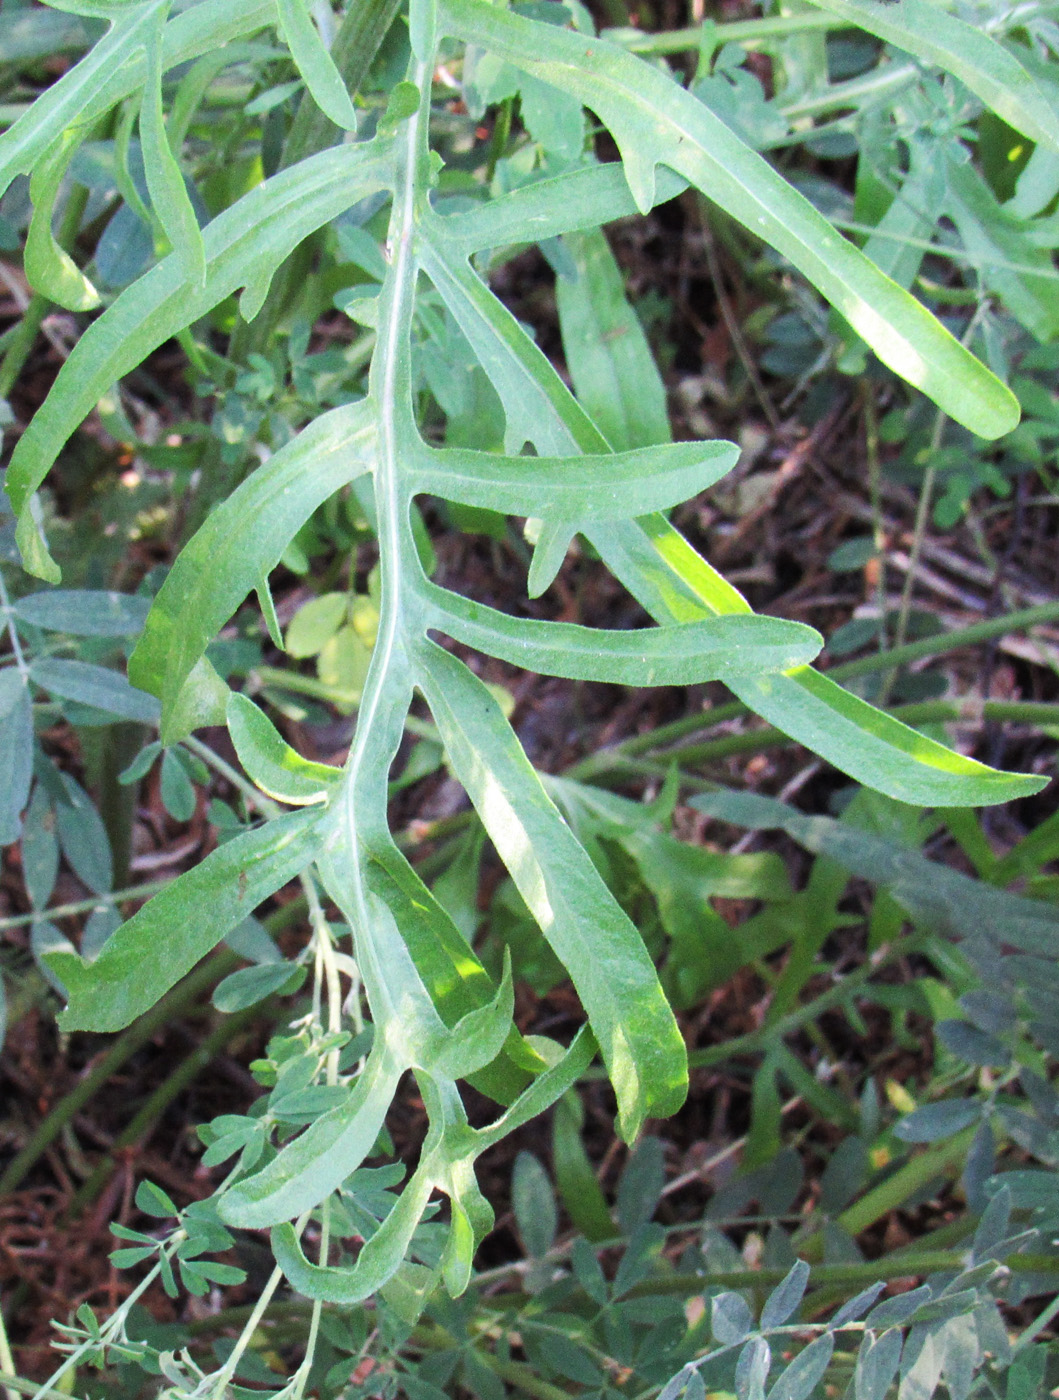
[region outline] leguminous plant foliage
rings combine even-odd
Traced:
[[[112,713],[158,724],[160,744],[192,746],[194,729],[226,724],[250,822],[106,937],[92,957],[59,946],[43,956],[64,991],[66,1031],[116,1032],[144,1013],[270,896],[296,877],[308,899],[313,941],[299,961],[311,978],[312,1014],[274,1044],[262,1077],[269,1094],[247,1116],[226,1116],[206,1129],[206,1165],[231,1165],[213,1198],[185,1212],[167,1234],[128,1232],[118,1262],[150,1266],[135,1294],[177,1278],[193,1292],[243,1278],[240,1270],[202,1257],[231,1246],[231,1231],[269,1231],[275,1270],[226,1360],[207,1373],[181,1351],[129,1340],[126,1317],[66,1326],[67,1372],[87,1360],[144,1361],[168,1396],[263,1395],[235,1380],[241,1359],[272,1296],[288,1288],[312,1301],[304,1314],[304,1362],[273,1396],[374,1393],[352,1363],[327,1379],[312,1370],[321,1327],[374,1298],[396,1347],[440,1288],[458,1300],[472,1281],[475,1252],[494,1221],[476,1180],[476,1159],[555,1104],[599,1058],[631,1145],[647,1118],[665,1118],[682,1106],[689,1070],[680,1030],[642,938],[576,835],[565,784],[541,779],[525,755],[494,693],[461,657],[469,650],[552,676],[633,686],[722,682],[751,710],[866,787],[899,803],[949,809],[996,804],[1040,790],[1043,779],[995,771],[902,724],[811,668],[823,639],[810,627],[757,614],[668,521],[670,509],[720,481],[739,450],[729,442],[613,441],[490,287],[488,274],[518,247],[540,244],[560,268],[600,250],[600,229],[694,187],[830,302],[848,345],[859,345],[970,433],[992,439],[1019,418],[1008,387],[907,290],[914,271],[882,270],[674,72],[599,34],[581,4],[357,0],[337,12],[308,0],[48,0],[50,9],[79,17],[99,36],[0,139],[3,187],[28,175],[32,217],[24,253],[30,287],[61,307],[83,314],[99,307],[18,443],[5,475],[23,569],[59,585],[38,492],[72,433],[116,385],[165,342],[178,337],[205,375],[222,373],[201,326],[224,324],[233,363],[260,372],[285,300],[326,236],[339,238],[363,271],[341,304],[362,328],[367,384],[305,408],[292,433],[258,418],[253,458],[214,460],[216,499],[161,583],[128,661],[105,678]],[[341,770],[304,759],[285,742],[264,708],[228,687],[205,653],[238,609],[255,593],[268,629],[281,645],[268,578],[317,510],[339,493],[358,504],[379,545],[371,658],[351,686],[355,735]],[[514,1025],[512,967],[495,980],[392,837],[388,787],[411,707],[423,702],[459,783],[544,938],[576,987],[585,1027],[570,1044],[521,1035]],[[862,1319],[879,1291],[866,1293],[826,1324],[793,1324],[809,1267],[798,1263],[755,1320],[738,1293],[717,1293],[712,1332],[740,1396],[763,1396],[777,1336],[771,1396],[838,1394],[826,1379],[837,1336],[861,1346],[847,1383],[858,1400],[883,1400],[898,1373],[904,1324],[920,1326],[918,1346],[974,1303],[992,1248],[1007,1235],[998,1215],[949,1292]],[[1059,163],[1059,113],[1046,82],[1032,15],[986,7],[820,0],[836,23],[858,27],[915,57],[964,110],[992,109],[1033,145],[1038,168]],[[526,585],[531,598],[548,588],[578,535],[654,620],[623,632],[510,616],[431,581],[432,555],[416,500],[437,500],[525,519],[533,551]],[[220,211],[209,217],[192,177],[202,142],[195,114],[232,65],[264,62],[289,75],[261,119],[280,140]],[[119,292],[96,286],[55,235],[80,149],[106,139],[128,217],[150,232],[137,274]],[[12,831],[30,793],[31,700],[38,691],[100,705],[98,666],[20,653],[1,673]],[[460,180],[455,101],[510,124],[514,98],[536,139],[534,160],[501,165],[502,178]],[[429,1116],[429,1129],[409,1178],[364,1166],[385,1139],[387,1111],[410,1072]],[[440,325],[457,369],[482,404],[479,438],[440,433],[427,391],[445,393],[436,352]],[[665,1397],[703,1395],[704,1339],[681,1356]],[[988,1349],[967,1343],[947,1374],[948,1394],[963,1399]],[[471,1127],[462,1081],[495,1103],[495,1121]],[[461,1383],[497,1400],[501,1381],[469,1368]],[[261,995],[288,985],[290,962],[255,977]],[[141,1187],[140,1205],[165,1217],[172,1205],[157,1187]],[[387,1377],[389,1391],[437,1395],[427,1382]],[[575,1252],[585,1288],[610,1286]]]

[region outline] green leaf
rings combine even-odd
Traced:
[[[285,962],[278,962],[243,968],[231,973],[220,982],[214,991],[212,1001],[215,1008],[225,1014],[231,1014],[263,1001],[275,993],[288,995],[297,990],[305,980],[306,968]]]
[[[167,1193],[150,1180],[144,1179],[138,1185],[135,1196],[135,1202],[138,1209],[149,1216],[160,1218],[172,1218],[179,1214],[177,1207]]]
[[[475,273],[440,241],[424,240],[418,251],[423,266],[483,366],[488,366],[490,380],[504,404],[506,416],[505,450],[516,454],[526,442],[533,442],[540,453],[559,455],[572,449],[598,454],[609,452],[609,444],[579,405],[540,349],[526,335],[510,312],[491,294]]]
[[[251,1229],[274,1225],[294,1217],[322,1202],[363,1162],[374,1146],[405,1065],[398,1063],[380,1037],[366,1064],[350,1089],[348,1101],[317,1118],[299,1137],[282,1149],[275,1159],[254,1175],[233,1185],[220,1199],[217,1212],[228,1225]]]
[[[511,1199],[516,1222],[524,1248],[531,1258],[540,1259],[548,1252],[554,1242],[558,1226],[558,1215],[553,1188],[544,1167],[535,1155],[521,1150],[516,1157],[512,1176]]]
[[[645,1136],[636,1144],[623,1169],[617,1192],[616,1209],[619,1224],[624,1235],[631,1236],[639,1227],[648,1223],[655,1213],[665,1182],[663,1145],[657,1137]]]
[[[776,672],[763,683],[751,678],[731,686],[750,707],[860,781],[900,800],[928,805],[963,805],[1004,801],[1038,790],[1045,780],[1022,775],[1001,774],[951,752],[849,694],[827,678],[804,668],[789,676]],[[437,249],[423,250],[431,277],[483,364],[488,364],[508,417],[508,447],[530,440],[543,451],[599,453],[606,445],[602,435],[573,398],[546,358],[468,269],[455,264]],[[656,620],[663,623],[686,622],[705,615],[750,612],[749,605],[661,515],[645,515],[634,521],[586,522],[583,532],[611,569]]]
[[[576,278],[558,277],[555,290],[565,357],[577,396],[609,442],[619,451],[670,441],[665,388],[639,320],[626,299],[621,274],[604,234],[598,230],[566,236],[563,241],[576,266]],[[656,505],[626,509],[625,517],[663,507]]]
[[[587,1154],[581,1136],[584,1115],[579,1098],[575,1095],[567,1095],[556,1104],[552,1119],[552,1162],[557,1185],[563,1205],[575,1228],[591,1242],[613,1239],[616,1231],[597,1178]]]
[[[828,1332],[813,1340],[780,1374],[769,1391],[767,1400],[808,1400],[825,1374],[830,1364],[834,1349],[834,1336]]]
[[[918,805],[958,806],[1000,803],[1041,790],[1048,780],[1029,775],[1001,773],[944,747],[863,701],[813,669],[803,666],[792,672],[731,679],[730,689],[752,710],[860,782],[900,801]],[[593,526],[585,532],[611,569],[658,621],[682,621],[697,614],[748,610],[746,602],[662,519],[650,516],[622,528]]]
[[[122,1269],[131,1267],[155,1255],[157,1251],[157,1245],[139,1246],[119,1249],[111,1252],[109,1256],[109,1261],[115,1268]]]
[[[288,626],[285,641],[287,652],[298,660],[317,655],[345,621],[348,615],[350,599],[346,593],[331,592],[311,599],[298,609]]]
[[[323,43],[312,21],[306,0],[275,0],[282,34],[297,68],[318,107],[336,125],[351,132],[357,129],[357,117],[351,99],[333,59]]]
[[[768,1297],[762,1310],[759,1325],[763,1332],[787,1323],[801,1303],[809,1280],[809,1265],[803,1260],[797,1260],[786,1276]]]
[[[738,1344],[751,1332],[753,1321],[749,1306],[741,1294],[730,1292],[725,1292],[714,1296],[711,1302],[711,1330],[716,1341],[722,1345],[727,1346]]]
[[[355,1265],[348,1269],[310,1264],[306,1259],[293,1226],[279,1224],[271,1231],[271,1245],[276,1261],[296,1291],[308,1297],[345,1306],[355,1305],[374,1294],[396,1273],[402,1262],[436,1183],[431,1170],[435,1164],[427,1154],[381,1227],[363,1247]]]
[[[22,861],[23,877],[32,908],[39,911],[45,907],[53,891],[58,871],[59,847],[55,832],[55,814],[47,789],[39,781],[34,790],[25,816],[22,837]]]
[[[0,752],[6,756],[0,764],[0,847],[19,840],[21,828],[21,814],[28,801],[32,774],[34,735],[32,707],[28,685],[13,665],[0,672]]]
[[[1041,90],[1012,52],[977,25],[973,25],[928,0],[897,0],[883,6],[873,0],[812,0],[817,5],[958,78],[1004,121],[1036,142],[1059,152],[1059,119],[1047,93]]]
[[[143,82],[143,45],[156,8],[156,0],[143,4],[131,4],[123,14],[114,16],[113,26],[79,63],[69,70],[0,137],[0,192],[5,191],[16,174],[31,174],[69,127],[89,121]],[[228,0],[214,0],[214,12]],[[139,58],[139,71],[134,77],[131,71]]]
[[[484,249],[522,243],[530,237],[539,241],[575,230],[589,229],[638,212],[619,163],[588,164],[523,185],[476,206],[451,214],[429,216],[429,242],[447,244],[452,257],[464,259]],[[659,203],[672,199],[687,189],[687,182],[666,167],[658,169],[656,194]]]
[[[332,767],[304,759],[284,741],[264,712],[243,695],[233,692],[228,698],[227,721],[232,740],[241,764],[259,788],[275,799],[296,806],[325,803],[340,780],[340,771]]]
[[[146,182],[153,207],[176,257],[184,278],[193,286],[201,287],[205,282],[207,269],[205,245],[178,161],[171,147],[165,124],[162,95],[163,59],[163,36],[170,0],[161,0],[155,9],[154,22],[147,35],[145,84],[140,111],[140,129]]]
[[[160,795],[165,809],[174,820],[181,822],[188,822],[194,814],[196,803],[195,789],[188,775],[172,749],[167,749],[163,758],[160,777]]]
[[[48,963],[68,989],[70,1003],[59,1019],[64,1030],[119,1030],[149,1008],[250,912],[309,863],[319,843],[318,812],[289,814],[229,841],[160,892],[110,937],[99,956],[90,964],[72,954],[54,953]]]
[[[981,1115],[981,1104],[974,1099],[942,1100],[917,1109],[900,1120],[895,1127],[895,1134],[904,1141],[916,1143],[926,1143],[938,1141],[953,1136],[978,1120]]]
[[[101,817],[88,795],[68,773],[61,773],[60,778],[68,800],[57,803],[55,809],[56,829],[63,854],[79,878],[95,893],[103,894],[111,890],[113,877],[113,863],[108,835]]]
[[[657,69],[607,41],[526,20],[478,0],[444,0],[443,21],[448,33],[485,47],[519,67],[573,93],[597,113],[618,142],[631,191],[641,212],[648,212],[655,200],[655,166],[663,163],[693,183],[724,210],[792,262],[845,317],[883,362],[971,430],[991,439],[1011,430],[1018,421],[1018,404],[1011,392],[907,293],[880,272],[759,155],[751,150],[714,114]]]
[[[92,707],[121,718],[148,724],[158,723],[159,707],[154,697],[132,686],[126,678],[116,671],[90,663],[44,656],[31,663],[30,673],[35,683],[52,694]]]
[[[6,485],[19,520],[17,538],[28,570],[56,582],[59,574],[28,511],[28,502],[72,432],[113,383],[139,364],[152,350],[266,269],[278,265],[306,236],[342,211],[352,200],[372,192],[385,182],[384,146],[373,142],[321,152],[257,186],[212,221],[204,232],[208,275],[201,287],[188,288],[180,260],[172,254],[127,289],[85,332],[64,364],[48,397],[19,441],[7,472]],[[306,430],[313,436],[322,419]],[[247,591],[258,585],[256,576]]]
[[[1029,775],[1003,773],[953,751],[872,706],[818,672],[802,667],[794,673],[736,680],[730,687],[750,709],[860,782],[902,802],[923,806],[993,805],[1040,791],[1048,780]]]
[[[130,636],[138,634],[143,627],[150,605],[150,598],[103,590],[81,589],[55,589],[27,595],[13,602],[13,611],[20,620],[48,630],[79,636]]]
[[[1059,334],[1059,310],[1056,306],[1054,265],[1051,248],[1041,247],[1032,225],[1012,215],[997,200],[986,182],[970,165],[961,164],[955,153],[948,153],[944,166],[946,188],[941,208],[952,219],[967,254],[987,287],[1003,298],[1005,306],[1037,339],[1047,342]]]
[[[422,451],[408,475],[413,488],[468,505],[520,515],[577,522],[619,518],[672,508],[716,483],[738,462],[739,448],[722,440],[643,447],[611,454],[595,453],[567,457],[511,456],[452,449]]]
[[[194,729],[206,726],[217,726],[225,724],[228,688],[206,655],[200,655],[176,694],[169,712],[163,719],[161,730],[163,741],[169,745],[178,743],[189,735]]]
[[[746,676],[784,668],[816,654],[822,645],[820,634],[802,624],[752,615],[722,617],[664,627],[621,631],[586,628],[579,625],[512,617],[424,581],[420,586],[430,610],[427,624],[485,653],[542,674],[636,686],[679,685]]]
[[[489,834],[550,945],[570,973],[602,1051],[617,1095],[623,1135],[632,1141],[646,1116],[664,1116],[678,1108],[686,1093],[686,1059],[682,1040],[640,936],[616,903],[546,793],[487,688],[463,664],[431,644],[420,651],[420,682],[452,765],[476,807]]]
[[[171,712],[182,686],[214,636],[261,578],[274,567],[291,538],[319,504],[365,469],[373,432],[367,402],[326,412],[263,465],[215,509],[182,552],[154,602],[142,636],[130,660],[130,674],[136,683],[160,696],[166,716]],[[238,525],[253,520],[253,534],[243,534]]]
[[[858,1354],[854,1378],[856,1400],[884,1400],[900,1364],[903,1341],[902,1332],[896,1326],[877,1337],[870,1332],[865,1334]]]
[[[29,11],[17,9],[0,14],[0,61],[13,64],[70,51],[75,52],[90,47],[92,39],[98,35],[98,27],[53,11]]]
[[[369,890],[391,908],[416,970],[445,1024],[452,1027],[473,1008],[488,1004],[495,994],[494,982],[441,905],[393,843],[379,841],[372,844],[372,857],[365,872]],[[546,1064],[512,1027],[501,1059],[470,1076],[476,1089],[507,1105],[525,1085],[527,1073],[539,1073]]]
[[[30,195],[34,209],[26,239],[24,263],[27,280],[36,291],[69,311],[86,311],[100,305],[99,293],[66,251],[59,246],[51,230],[56,200],[70,162],[83,138],[68,132],[34,169],[30,184]]]

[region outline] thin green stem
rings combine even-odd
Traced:
[[[986,619],[946,633],[924,638],[830,668],[827,673],[830,679],[842,682],[938,656],[969,646],[1059,620],[1059,600],[1010,613],[1005,616]],[[646,733],[635,736],[572,766],[565,776],[581,780],[602,769],[609,769],[617,759],[649,752],[675,743],[687,736],[749,714],[748,707],[736,700],[698,714],[689,715]],[[681,751],[675,748],[671,756],[678,757]]]
[[[908,725],[952,722],[979,723],[983,721],[1004,722],[1050,726],[1059,723],[1059,703],[983,701],[972,697],[962,701],[943,700],[920,702],[892,708],[886,711]],[[764,725],[740,733],[680,746],[658,756],[656,767],[675,760],[682,765],[696,765],[718,761],[737,754],[752,753],[797,742],[774,727]],[[625,763],[634,762],[616,754],[612,764],[595,766],[595,776],[613,766],[621,771]]]
[[[139,1283],[122,1302],[120,1306],[108,1319],[101,1329],[104,1344],[120,1334],[128,1313],[152,1284],[161,1271],[161,1265],[156,1263]],[[41,1400],[53,1393],[53,1389],[64,1376],[76,1367],[82,1355],[94,1350],[98,1344],[95,1339],[91,1339],[72,1351],[48,1378],[32,1392],[32,1400]],[[175,1249],[175,1238],[171,1246]]]
[[[835,30],[848,27],[848,23],[828,12],[810,11],[798,14],[710,24],[709,28],[699,25],[658,33],[645,33],[632,29],[611,29],[603,31],[603,37],[619,43],[631,52],[638,54],[672,54],[693,51],[700,48],[705,34],[719,48],[726,43],[737,43],[750,47],[804,33]]]
[[[7,589],[2,570],[0,570],[0,610],[4,615],[14,658],[17,668],[24,683],[28,683],[29,677],[29,669],[22,650]]]
[[[919,562],[933,503],[933,494],[937,471],[937,458],[947,421],[946,415],[940,412],[936,415],[928,449],[928,462],[921,486],[914,522],[912,543],[909,553],[907,572],[902,590],[894,636],[894,650],[900,649],[905,642]],[[890,670],[884,680],[879,703],[885,704],[896,675],[896,668]]]
[[[156,893],[171,883],[169,879],[148,882],[86,899],[53,906],[46,909],[0,919],[0,932],[28,925],[43,917],[53,920],[91,912],[102,906],[112,906],[131,900],[145,898]]]
[[[1013,1345],[1011,1354],[1016,1355],[1032,1342],[1059,1314],[1059,1293],[1048,1304],[1034,1322],[1025,1328]]]
[[[932,1145],[912,1159],[846,1209],[837,1219],[838,1226],[855,1238],[886,1215],[899,1208],[916,1193],[937,1177],[946,1177],[959,1170],[965,1160],[977,1130],[973,1126],[945,1141]],[[817,1236],[808,1242],[805,1253],[810,1257],[817,1257],[823,1246],[822,1236]]]
[[[261,1320],[264,1316],[275,1292],[283,1278],[282,1272],[277,1266],[272,1272],[253,1308],[222,1369],[217,1375],[212,1393],[212,1400],[221,1400],[236,1371],[238,1364]],[[299,1223],[304,1229],[304,1221]]]
[[[872,516],[876,576],[874,590],[879,619],[877,650],[881,653],[887,650],[886,568],[881,485],[881,460],[879,446],[878,417],[874,394],[871,388],[866,386],[863,399],[865,430],[865,450],[868,473],[869,496]]]

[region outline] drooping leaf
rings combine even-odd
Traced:
[[[78,267],[68,252],[59,246],[52,231],[56,199],[70,162],[79,144],[78,138],[70,134],[62,137],[53,149],[36,165],[30,183],[30,196],[35,207],[26,239],[24,262],[27,280],[35,290],[66,309],[73,311],[92,310],[100,304],[99,293]]]
[[[244,768],[262,790],[277,800],[297,806],[326,802],[330,792],[340,780],[339,770],[303,758],[285,742],[265,714],[245,696],[234,692],[228,698],[227,722],[234,746]]]

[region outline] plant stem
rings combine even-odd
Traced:
[[[128,900],[144,898],[157,892],[172,882],[169,878],[150,882],[82,900],[55,906],[25,914],[0,918],[0,932],[25,926],[43,917],[52,920],[90,912],[103,905],[115,905]]]
[[[962,702],[945,700],[919,702],[889,709],[888,713],[910,725],[946,722],[1006,722],[1059,726],[1059,703],[984,701],[970,699]],[[771,726],[762,726],[740,733],[679,747],[658,756],[657,764],[677,758],[681,765],[699,764],[722,759],[735,754],[755,752],[797,742]],[[616,755],[612,766],[621,768],[628,760]]]
[[[922,639],[891,648],[886,652],[844,663],[828,671],[830,678],[840,682],[930,657],[941,655],[960,648],[1006,635],[1012,632],[1026,630],[1035,625],[1059,620],[1059,601],[1051,601],[1031,608],[1011,612],[1005,616],[985,619],[947,633]]]
[[[886,598],[886,564],[881,487],[881,461],[880,457],[877,408],[873,392],[866,386],[863,401],[865,429],[865,450],[868,472],[869,496],[871,506],[875,555],[874,563],[876,574],[874,590],[879,617],[879,629],[877,639],[877,649],[880,653],[887,651],[888,641]]]
[[[273,1295],[283,1278],[282,1272],[278,1267],[273,1270],[258,1299],[250,1313],[239,1337],[218,1377],[213,1390],[213,1400],[220,1400],[236,1371],[239,1362],[268,1307]]]
[[[841,682],[940,655],[1038,625],[1059,620],[1059,600],[1010,613],[1003,617],[988,618],[944,634],[924,638],[830,668],[827,673],[830,679]],[[687,716],[647,733],[635,736],[610,749],[591,756],[570,768],[565,776],[580,780],[591,775],[598,767],[609,768],[617,757],[638,755],[675,742],[687,735],[711,728],[750,713],[748,707],[736,700],[703,713]]]
[[[938,412],[930,441],[928,464],[923,478],[914,521],[912,543],[909,553],[908,566],[901,594],[897,621],[894,636],[894,649],[899,650],[905,643],[917,571],[933,502],[934,487],[936,476],[936,463],[947,419],[946,415]],[[885,706],[896,675],[896,667],[885,676],[879,702]]]
[[[1035,1321],[1022,1332],[1012,1347],[1012,1354],[1016,1355],[1034,1340],[1059,1314],[1059,1293],[1049,1303]]]
[[[918,941],[914,936],[903,940],[885,954],[858,968],[833,986],[802,1006],[790,1012],[772,1024],[730,1039],[720,1044],[691,1051],[688,1057],[689,1067],[706,1067],[721,1063],[735,1056],[757,1053],[768,1043],[784,1038],[832,1007],[845,1001],[856,989],[864,984],[887,963],[914,950]]]
[[[936,1177],[949,1175],[961,1166],[974,1139],[978,1127],[974,1125],[951,1138],[931,1146],[916,1156],[845,1210],[837,1219],[837,1224],[849,1234],[855,1237],[902,1204]],[[807,1242],[806,1253],[810,1257],[818,1256],[824,1244],[821,1236]]]
[[[737,43],[749,46],[808,32],[835,30],[849,26],[837,16],[817,11],[803,13],[713,24],[708,33],[718,48],[727,43]],[[693,51],[701,46],[705,26],[697,25],[660,33],[644,33],[631,29],[612,29],[603,31],[603,37],[620,43],[631,52],[638,54],[669,54]]]
[[[0,571],[0,611],[4,614],[14,659],[21,678],[24,684],[28,683],[29,677],[29,669],[24,656],[11,608],[10,599],[2,571]]]

